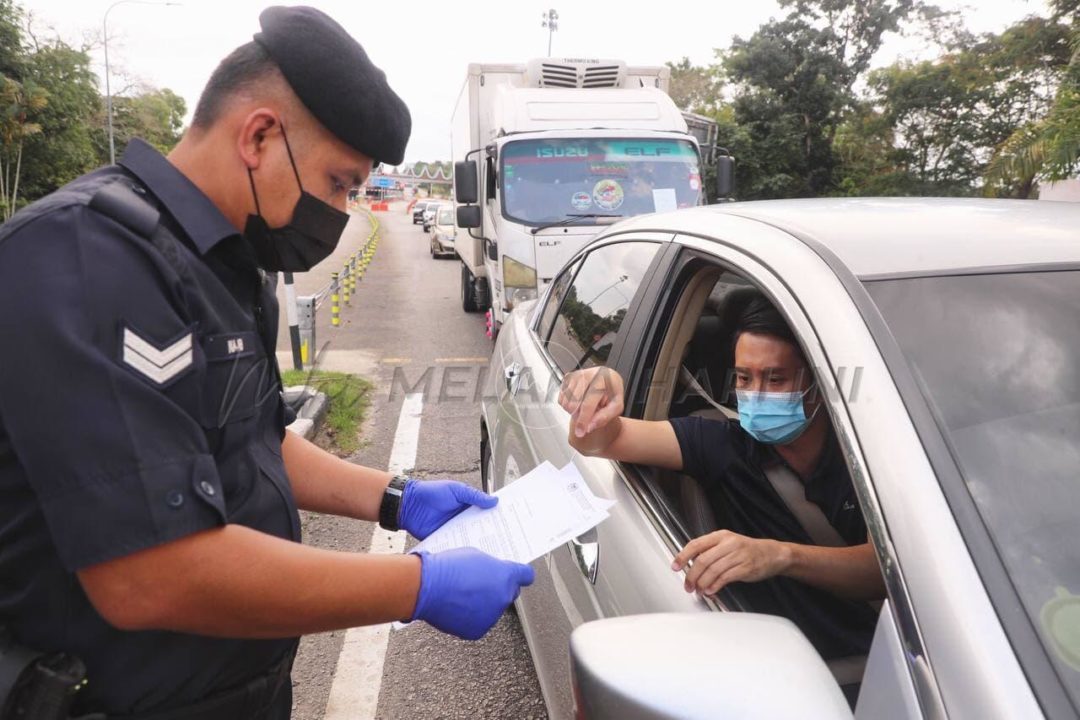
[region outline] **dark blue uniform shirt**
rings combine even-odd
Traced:
[[[95,611],[74,574],[78,570],[232,522],[282,538],[300,541],[299,517],[280,454],[286,419],[275,356],[277,317],[274,280],[257,269],[249,246],[207,197],[151,146],[134,140],[118,165],[90,173],[18,213],[0,229],[0,555],[0,621],[9,623],[17,641],[41,651],[65,650],[82,658],[88,669],[89,685],[79,696],[78,710],[124,713],[181,706],[260,675],[295,649],[295,640],[232,640],[161,631],[125,632],[112,627]],[[109,183],[125,183],[160,214],[162,246],[94,208],[92,198]]]
[[[680,445],[685,473],[697,480],[708,495],[720,526],[745,536],[812,545],[812,540],[772,486],[763,470],[771,463],[784,462],[774,449],[751,438],[736,421],[724,421],[695,417],[683,417],[670,420]],[[877,611],[865,602],[850,601],[790,578],[778,577],[759,582],[733,584],[733,589],[749,610],[783,616],[792,620],[826,659],[867,654],[876,624]],[[804,487],[806,499],[820,507],[826,518],[849,547],[868,542],[866,525],[849,475],[835,439],[831,434],[821,459]]]

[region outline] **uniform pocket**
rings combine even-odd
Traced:
[[[268,380],[272,373],[266,358],[262,353],[257,335],[252,331],[203,335],[201,342],[206,360],[205,394],[203,405],[203,425],[209,429],[220,429],[227,425],[253,417],[271,384]]]

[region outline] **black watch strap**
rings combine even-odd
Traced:
[[[400,529],[398,522],[404,489],[408,478],[403,475],[396,475],[391,480],[384,492],[379,509],[379,523],[382,528],[392,531],[396,531]]]

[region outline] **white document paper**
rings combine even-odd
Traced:
[[[469,508],[453,518],[413,549],[437,552],[463,547],[477,548],[497,558],[523,563],[529,563],[594,527],[608,517],[608,510],[615,502],[594,496],[572,462],[560,470],[547,461],[495,493],[500,502],[492,509]]]
[[[666,188],[662,189],[653,189],[654,212],[664,212],[673,211],[678,208],[676,190],[673,188]]]

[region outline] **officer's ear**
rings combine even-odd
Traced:
[[[268,147],[267,139],[280,132],[280,118],[278,114],[269,108],[257,108],[248,114],[241,123],[240,132],[237,138],[237,147],[239,155],[248,169],[253,170],[258,168]]]

